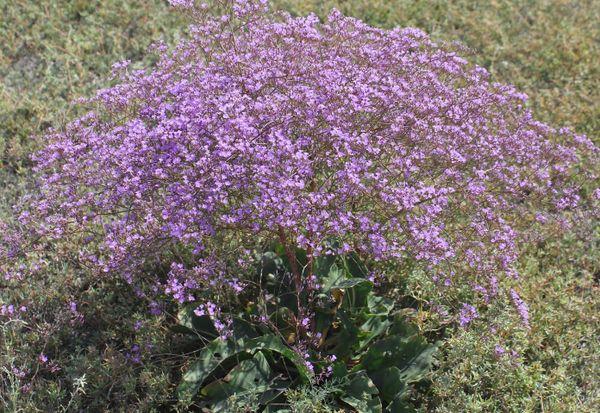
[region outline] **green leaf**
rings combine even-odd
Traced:
[[[352,277],[359,278],[363,278],[367,277],[368,271],[367,267],[365,265],[356,253],[351,253],[341,259],[343,259],[343,264],[347,274],[348,274]]]
[[[267,350],[276,352],[280,354],[291,362],[292,362],[298,371],[300,378],[302,382],[310,382],[312,374],[305,364],[303,359],[294,351],[282,342],[280,338],[274,335],[267,335],[250,340],[246,344],[247,347],[253,350]]]
[[[367,304],[367,297],[371,292],[373,285],[372,281],[362,278],[350,278],[337,283],[331,287],[331,291],[341,290],[345,292],[344,299],[344,308],[353,309],[365,307]]]
[[[393,366],[398,367],[403,373],[407,380],[418,380],[423,373],[429,370],[430,365],[435,347],[427,343],[423,337],[419,336],[413,336],[408,338],[404,338],[399,336],[392,336],[378,341],[370,347],[360,364],[370,372],[379,370]],[[354,368],[358,369],[359,365]]]
[[[181,400],[189,400],[195,396],[203,383],[209,376],[216,372],[219,367],[226,368],[252,356],[238,343],[230,340],[224,341],[220,339],[216,339],[208,344],[200,353],[197,361],[193,363],[183,377],[182,383],[178,386],[178,395]]]
[[[222,411],[224,412],[229,411],[234,399],[236,404],[241,404],[250,407],[256,403],[256,396],[269,390],[270,386],[270,377],[272,373],[268,362],[262,352],[257,352],[252,359],[248,359],[241,362],[228,373],[224,379],[216,381],[205,387],[202,391],[202,395],[210,400],[211,407],[211,411],[216,412]]]
[[[204,381],[221,370],[228,370],[237,364],[249,359],[259,351],[271,351],[279,354],[291,362],[298,371],[299,377],[302,382],[310,382],[312,374],[304,363],[303,359],[294,351],[284,344],[279,337],[272,335],[266,335],[254,339],[234,341],[230,340],[226,341],[219,339],[214,340],[201,351],[197,361],[193,364],[184,375],[182,382],[177,389],[180,400],[189,400],[197,394]],[[221,384],[215,382],[211,387],[205,386],[203,393],[207,388],[216,392],[219,389],[223,390]]]
[[[326,345],[328,346],[336,346],[330,351],[333,353],[340,359],[345,359],[351,357],[353,354],[358,342],[359,331],[345,310],[340,309],[337,314],[340,321],[340,331],[327,340]]]
[[[338,361],[333,364],[332,377],[332,378],[337,379],[341,379],[345,378],[348,374],[348,370],[346,365],[343,361]]]
[[[272,403],[279,401],[285,401],[285,397],[284,393],[290,387],[292,383],[288,380],[282,379],[275,379],[269,384],[269,388],[259,395],[258,404],[268,406]]]
[[[367,306],[371,314],[378,315],[387,316],[393,310],[394,306],[394,301],[388,298],[379,296],[373,294],[369,294],[367,298]]]
[[[394,366],[368,374],[369,375],[380,391],[381,399],[388,403],[392,402],[396,398],[404,396],[408,390],[408,386],[399,368]]]
[[[381,317],[377,316],[372,316],[367,319],[367,321],[360,326],[360,337],[358,345],[358,349],[362,351],[369,343],[379,336],[384,334],[391,325],[392,323],[386,318]]]
[[[416,413],[417,411],[413,406],[409,405],[406,401],[401,398],[395,398],[386,408],[384,413]]]
[[[271,369],[268,362],[263,353],[259,351],[254,356],[252,359],[245,360],[232,369],[225,379],[232,388],[236,390],[250,389],[255,387],[264,385],[269,383],[269,379],[271,374]]]
[[[334,262],[330,267],[326,275],[322,277],[322,291],[328,293],[332,288],[332,287],[342,282],[347,278],[345,273],[343,269],[338,268],[337,264]]]
[[[394,317],[393,323],[388,332],[389,336],[396,335],[403,337],[409,337],[415,335],[419,333],[418,329],[416,325],[408,322],[401,316],[398,315]]]
[[[239,317],[233,317],[231,326],[232,332],[234,339],[250,339],[255,338],[259,335],[256,331],[251,323]]]
[[[315,258],[314,262],[313,267],[314,274],[318,277],[322,279],[326,278],[327,276],[331,274],[331,270],[334,265],[337,258],[335,255],[323,255]],[[337,265],[336,268],[337,271]]]
[[[271,373],[270,367],[262,352],[257,352],[253,358],[242,361],[229,372],[223,379],[213,382],[202,389],[201,394],[210,399],[212,403],[224,400],[235,394],[239,398],[243,398],[245,393],[249,391],[264,391],[268,389]]]
[[[180,309],[177,316],[178,324],[172,327],[173,331],[181,333],[199,335],[208,340],[212,340],[218,337],[218,333],[212,321],[209,316],[198,316],[193,312],[198,305],[186,305]]]
[[[382,413],[382,407],[381,402],[378,396],[378,389],[364,371],[356,373],[345,388],[345,395],[340,399],[358,411],[358,413]]]
[[[331,289],[347,289],[362,285],[367,285],[371,288],[373,284],[372,283],[372,282],[366,279],[362,278],[352,278],[343,280],[337,282],[331,286]]]

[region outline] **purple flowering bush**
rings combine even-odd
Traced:
[[[325,254],[354,252],[372,261],[413,260],[437,279],[476,286],[493,297],[499,276],[517,277],[513,268],[523,231],[535,220],[542,222],[564,219],[563,211],[577,208],[582,195],[573,174],[593,174],[577,169],[583,159],[592,158],[587,165],[597,165],[597,150],[588,139],[564,129],[557,130],[534,120],[525,106],[525,96],[509,86],[490,83],[485,69],[468,64],[457,52],[436,44],[418,29],[378,30],[334,11],[323,24],[314,16],[299,18],[269,11],[263,2],[224,2],[221,16],[215,17],[202,6],[192,7],[192,2],[176,2],[179,7],[189,7],[195,19],[189,38],[170,51],[158,45],[159,62],[151,70],[127,70],[127,63],[116,65],[121,81],[90,99],[94,109],[62,130],[47,136],[47,147],[35,156],[40,177],[39,191],[19,217],[27,232],[46,240],[75,239],[81,246],[79,259],[102,273],[121,274],[132,282],[143,273],[146,264],[175,246],[186,247],[192,259],[173,259],[165,289],[181,302],[196,300],[196,291],[221,282],[238,292],[237,265],[252,261],[251,252],[268,240],[279,240],[289,258],[295,249],[305,250],[309,261],[303,269],[292,263],[297,290],[311,288],[314,259]],[[522,308],[515,290],[510,296]],[[460,274],[451,270],[460,264]]]
[[[518,294],[516,263],[522,243],[531,239],[532,232],[566,227],[582,206],[594,201],[581,182],[597,179],[598,151],[586,137],[536,121],[526,106],[526,96],[509,86],[490,82],[488,72],[460,57],[460,48],[437,44],[417,29],[377,29],[333,11],[323,23],[315,15],[299,18],[271,11],[263,1],[220,1],[214,10],[192,0],[170,2],[193,16],[189,37],[171,49],[157,44],[158,63],[147,70],[133,70],[126,61],[115,65],[115,84],[85,102],[91,109],[85,116],[48,135],[45,148],[35,155],[39,178],[35,193],[23,199],[17,228],[5,226],[0,251],[5,278],[18,281],[45,269],[44,251],[54,248],[102,277],[117,275],[131,284],[138,297],[169,295],[178,303],[192,305],[195,317],[210,317],[222,341],[234,331],[227,303],[253,289],[250,274],[271,247],[286,264],[296,302],[291,315],[298,349],[315,345],[317,314],[313,307],[322,289],[321,262],[329,256],[356,256],[385,281],[387,268],[419,268],[443,291],[466,287],[486,303],[499,298],[512,303],[526,325],[529,321],[527,304]],[[462,302],[455,308],[459,325],[466,326],[480,315],[474,302]],[[152,300],[151,311],[161,314],[161,303]]]

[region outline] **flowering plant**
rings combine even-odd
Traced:
[[[235,295],[244,288],[243,273],[266,244],[278,242],[289,264],[298,301],[296,318],[300,331],[306,318],[314,317],[299,303],[302,292],[313,298],[319,287],[314,268],[319,257],[354,253],[370,263],[411,261],[443,284],[470,285],[488,300],[498,295],[498,277],[518,277],[514,268],[520,241],[531,223],[561,222],[583,200],[577,176],[594,179],[598,151],[586,137],[537,122],[526,108],[526,96],[509,86],[490,82],[487,70],[470,64],[449,46],[436,44],[418,29],[379,30],[333,10],[325,23],[313,15],[297,18],[270,10],[264,1],[242,0],[219,1],[216,16],[209,7],[189,0],[172,2],[194,18],[189,37],[172,49],[157,44],[158,63],[149,70],[132,70],[127,62],[114,65],[118,83],[89,100],[90,113],[47,137],[47,146],[34,157],[40,177],[37,194],[27,198],[20,214],[22,233],[3,238],[6,278],[22,278],[25,268],[12,265],[18,254],[45,243],[77,242],[78,261],[102,273],[120,274],[130,282],[148,278],[181,303],[190,302],[217,317],[220,311],[204,298],[206,291]],[[465,303],[459,316],[464,326],[477,316],[477,308]],[[509,295],[526,322],[527,306],[513,288]],[[155,276],[147,269],[166,260],[170,268],[165,276]],[[38,243],[24,248],[19,239],[24,234]],[[591,168],[583,172],[578,167],[584,159]],[[296,258],[299,251],[307,258],[302,263]]]
[[[236,405],[263,411],[281,410],[289,404],[283,394],[308,383],[331,389],[331,407],[345,408],[349,406],[359,412],[380,412],[409,411],[412,384],[423,379],[430,370],[436,346],[429,344],[416,325],[407,322],[402,310],[396,306],[394,301],[377,293],[382,288],[374,288],[374,283],[365,277],[364,268],[356,256],[330,256],[316,258],[315,273],[318,284],[315,296],[307,305],[315,316],[296,322],[298,311],[294,297],[293,282],[288,282],[289,264],[272,251],[261,256],[261,264],[251,294],[242,307],[221,315],[228,320],[227,336],[223,336],[222,326],[210,316],[216,309],[210,304],[198,311],[194,304],[183,306],[178,315],[178,324],[172,328],[192,341],[188,348],[196,348],[198,353],[186,370],[178,389],[179,402],[189,408],[190,404],[216,412],[232,411]],[[303,329],[308,329],[303,340],[297,340]]]

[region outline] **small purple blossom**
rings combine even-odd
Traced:
[[[141,364],[142,360],[141,355],[141,349],[139,345],[138,344],[134,344],[133,346],[132,344],[130,351],[128,351],[125,355],[126,359],[130,361],[131,363],[136,364]]]
[[[524,326],[529,328],[529,309],[527,304],[523,301],[518,293],[513,289],[510,290],[510,295],[513,303],[517,309],[518,312]]]
[[[506,354],[506,350],[501,345],[497,344],[496,344],[494,348],[494,353],[497,358],[499,358]]]
[[[23,369],[18,368],[13,366],[11,369],[11,371],[17,378],[22,379],[26,377],[29,373],[28,369],[23,368]]]
[[[479,315],[476,309],[473,305],[468,304],[464,303],[459,315],[459,322],[461,327],[465,327],[469,324],[475,319],[479,317]]]
[[[162,314],[163,310],[162,305],[159,303],[155,301],[151,301],[149,305],[149,311],[151,315],[158,316]]]

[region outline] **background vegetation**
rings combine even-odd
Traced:
[[[414,315],[425,332],[447,335],[431,385],[423,389],[417,400],[424,411],[493,411],[596,412],[600,405],[600,389],[595,379],[600,376],[598,279],[600,275],[600,239],[596,222],[583,222],[580,231],[545,245],[533,245],[522,261],[525,299],[531,304],[532,329],[501,337],[506,327],[519,324],[508,311],[494,314],[495,332],[483,320],[464,332],[445,329],[444,321],[422,310]],[[168,376],[176,363],[167,354],[171,344],[168,334],[160,329],[161,320],[139,312],[140,306],[113,283],[86,280],[83,270],[58,261],[44,280],[34,280],[20,291],[0,288],[0,303],[23,302],[36,320],[28,325],[0,322],[0,411],[154,410],[169,403],[176,378]],[[0,214],[6,215],[17,195],[29,185],[28,155],[43,142],[38,138],[51,126],[58,127],[75,114],[68,103],[106,84],[112,63],[125,59],[143,61],[148,44],[162,38],[169,42],[185,32],[185,18],[170,9],[165,1],[148,0],[28,0],[0,2],[0,159]],[[276,5],[299,15],[313,11],[323,17],[332,6],[377,26],[417,26],[441,41],[459,41],[472,49],[471,60],[489,69],[495,80],[515,84],[530,96],[530,104],[538,117],[555,125],[569,125],[600,143],[600,2],[596,0],[544,0],[440,1],[376,0],[316,1],[278,0]],[[128,363],[135,338],[155,347],[155,353],[166,355]],[[15,369],[29,369],[36,379],[34,388],[23,388]],[[408,280],[408,294],[426,302],[428,288]],[[42,351],[61,368],[57,381],[49,366],[34,362]],[[494,347],[499,340],[516,355],[495,356]],[[317,398],[311,389],[293,395],[301,407],[303,399]],[[69,303],[78,296],[80,305],[74,313]],[[481,343],[481,335],[490,336],[489,342]],[[325,402],[316,405],[326,410]]]

